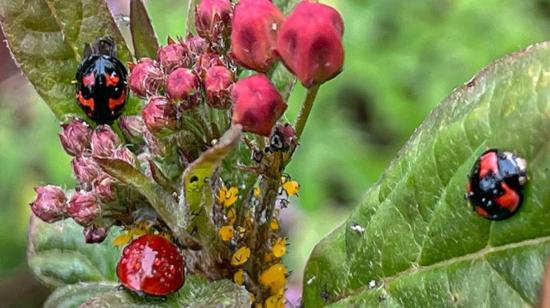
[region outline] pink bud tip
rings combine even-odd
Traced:
[[[224,66],[216,66],[209,68],[206,72],[204,80],[204,86],[207,97],[207,104],[214,108],[225,109],[229,107],[231,103],[230,92],[234,79],[232,72]]]
[[[173,42],[165,46],[158,49],[157,54],[157,59],[165,73],[169,73],[173,70],[179,67],[186,67],[190,65],[190,60],[188,55],[188,51],[187,47],[179,42],[175,42],[171,41]]]
[[[185,68],[178,68],[169,74],[166,84],[166,91],[168,98],[179,103],[184,110],[193,108],[198,105],[200,93],[200,82],[197,76],[193,72],[192,70]]]
[[[163,74],[160,68],[156,62],[151,59],[147,58],[142,58],[136,64],[130,65],[130,74],[128,78],[128,83],[130,88],[133,92],[139,96],[146,97],[144,96],[157,94],[162,83],[163,79]]]
[[[84,154],[73,158],[72,162],[73,173],[78,182],[82,184],[91,184],[100,173],[100,168],[93,158],[88,154]]]
[[[228,37],[231,30],[230,27],[232,8],[231,4],[229,0],[202,0],[196,8],[195,26],[198,34],[212,43],[220,41],[224,37]]]
[[[46,222],[51,223],[61,219],[65,211],[66,205],[66,198],[63,190],[59,187],[51,185],[48,185],[35,188],[36,196],[35,200],[31,204],[31,208],[34,214],[42,220]]]
[[[106,125],[98,125],[92,134],[91,140],[92,154],[98,157],[110,157],[113,151],[116,147],[122,143],[119,138],[111,128],[110,126]]]
[[[174,105],[168,101],[165,97],[159,96],[152,96],[149,100],[142,112],[142,117],[147,128],[151,133],[155,134],[159,134],[165,131],[172,131],[176,129],[177,123],[177,113]]]
[[[250,69],[262,72],[266,72],[270,69],[277,59],[273,50],[275,49],[277,35],[280,25],[284,20],[284,16],[272,2],[268,0],[242,0],[236,5],[232,24],[231,42],[231,55],[239,64]]]
[[[126,139],[127,140],[134,143],[139,143],[143,141],[143,133],[145,130],[145,124],[140,116],[122,116],[120,119],[120,128]]]
[[[93,185],[93,191],[102,202],[110,202],[116,200],[115,179],[105,174],[105,175],[99,177],[94,180]]]
[[[344,27],[341,15],[333,7],[305,0],[299,3],[293,12],[282,25],[279,34],[277,44],[277,52],[288,69],[293,72],[306,88],[323,83],[335,77],[341,72],[344,59],[344,52],[342,44],[342,38]]]
[[[83,152],[90,147],[91,138],[92,130],[83,120],[77,119],[62,125],[62,130],[59,136],[63,147],[67,153],[73,156],[79,155]]]
[[[94,193],[88,192],[75,192],[72,196],[68,204],[67,212],[75,221],[81,225],[86,226],[90,224],[93,220],[99,216],[101,210],[98,202],[97,198]]]
[[[282,115],[286,109],[287,105],[278,91],[265,74],[257,74],[240,80],[233,86],[232,95],[234,105],[233,109],[232,122],[235,124],[242,124],[244,131],[250,132],[269,137],[272,129],[276,122]]]

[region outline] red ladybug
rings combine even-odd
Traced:
[[[490,220],[502,220],[511,216],[519,209],[523,198],[521,190],[527,181],[526,166],[526,161],[510,152],[503,152],[496,149],[490,149],[485,152],[479,157],[471,171],[467,188],[466,198],[470,203],[475,211],[481,216]]]
[[[84,57],[78,68],[76,75],[76,101],[90,118],[99,124],[110,124],[121,115],[122,110],[126,102],[127,94],[127,71],[123,64],[116,57],[116,47],[114,41],[108,36],[97,39],[93,46],[86,45],[84,52]]]
[[[184,285],[185,266],[184,261],[178,249],[174,244],[164,237],[159,235],[143,235],[126,246],[117,266],[117,275],[122,285],[130,290],[152,296],[165,296],[177,291]]]

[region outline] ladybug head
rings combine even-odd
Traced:
[[[106,55],[112,57],[116,57],[117,51],[115,42],[111,36],[104,36],[96,39],[96,41],[91,45],[89,44],[85,44],[84,51],[84,56],[85,58],[92,55]]]

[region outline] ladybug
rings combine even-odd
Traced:
[[[475,211],[481,216],[490,220],[502,220],[511,216],[519,209],[523,198],[521,190],[527,181],[526,166],[526,161],[522,158],[510,152],[500,151],[496,149],[489,149],[482,154],[477,160],[474,165],[469,176],[465,198],[469,201]]]
[[[87,44],[84,50],[84,57],[77,70],[76,77],[76,100],[79,105],[90,118],[99,124],[110,124],[121,115],[122,110],[126,102],[127,94],[127,70],[123,64],[116,58],[116,47],[112,38],[108,36],[97,39],[95,43],[91,46]]]
[[[159,235],[148,234],[140,237],[130,243],[123,251],[121,258],[118,263],[116,273],[122,285],[128,289],[135,292],[152,296],[165,296],[175,292],[181,288],[184,284],[185,266],[184,261],[177,247],[170,241],[163,236]]]

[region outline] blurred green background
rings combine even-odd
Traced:
[[[302,184],[299,200],[284,212],[283,223],[292,242],[286,262],[294,272],[291,285],[299,287],[304,264],[314,244],[346,217],[368,187],[377,180],[397,151],[437,103],[489,63],[505,54],[550,38],[550,0],[415,0],[334,0],[325,2],[337,7],[345,19],[345,39],[346,57],[344,73],[322,87],[300,148],[287,171]],[[34,198],[33,187],[47,183],[68,186],[72,185],[69,158],[62,150],[58,138],[58,124],[53,115],[18,71],[4,49],[0,54],[0,180],[0,287],[1,307],[39,307],[49,292],[32,279],[25,262],[25,240],[29,211],[28,203]],[[184,36],[186,1],[154,0],[147,3],[159,40],[165,42],[167,36]],[[293,120],[305,91],[299,85],[291,97],[288,120]],[[110,1],[122,27],[126,27],[127,1]]]

